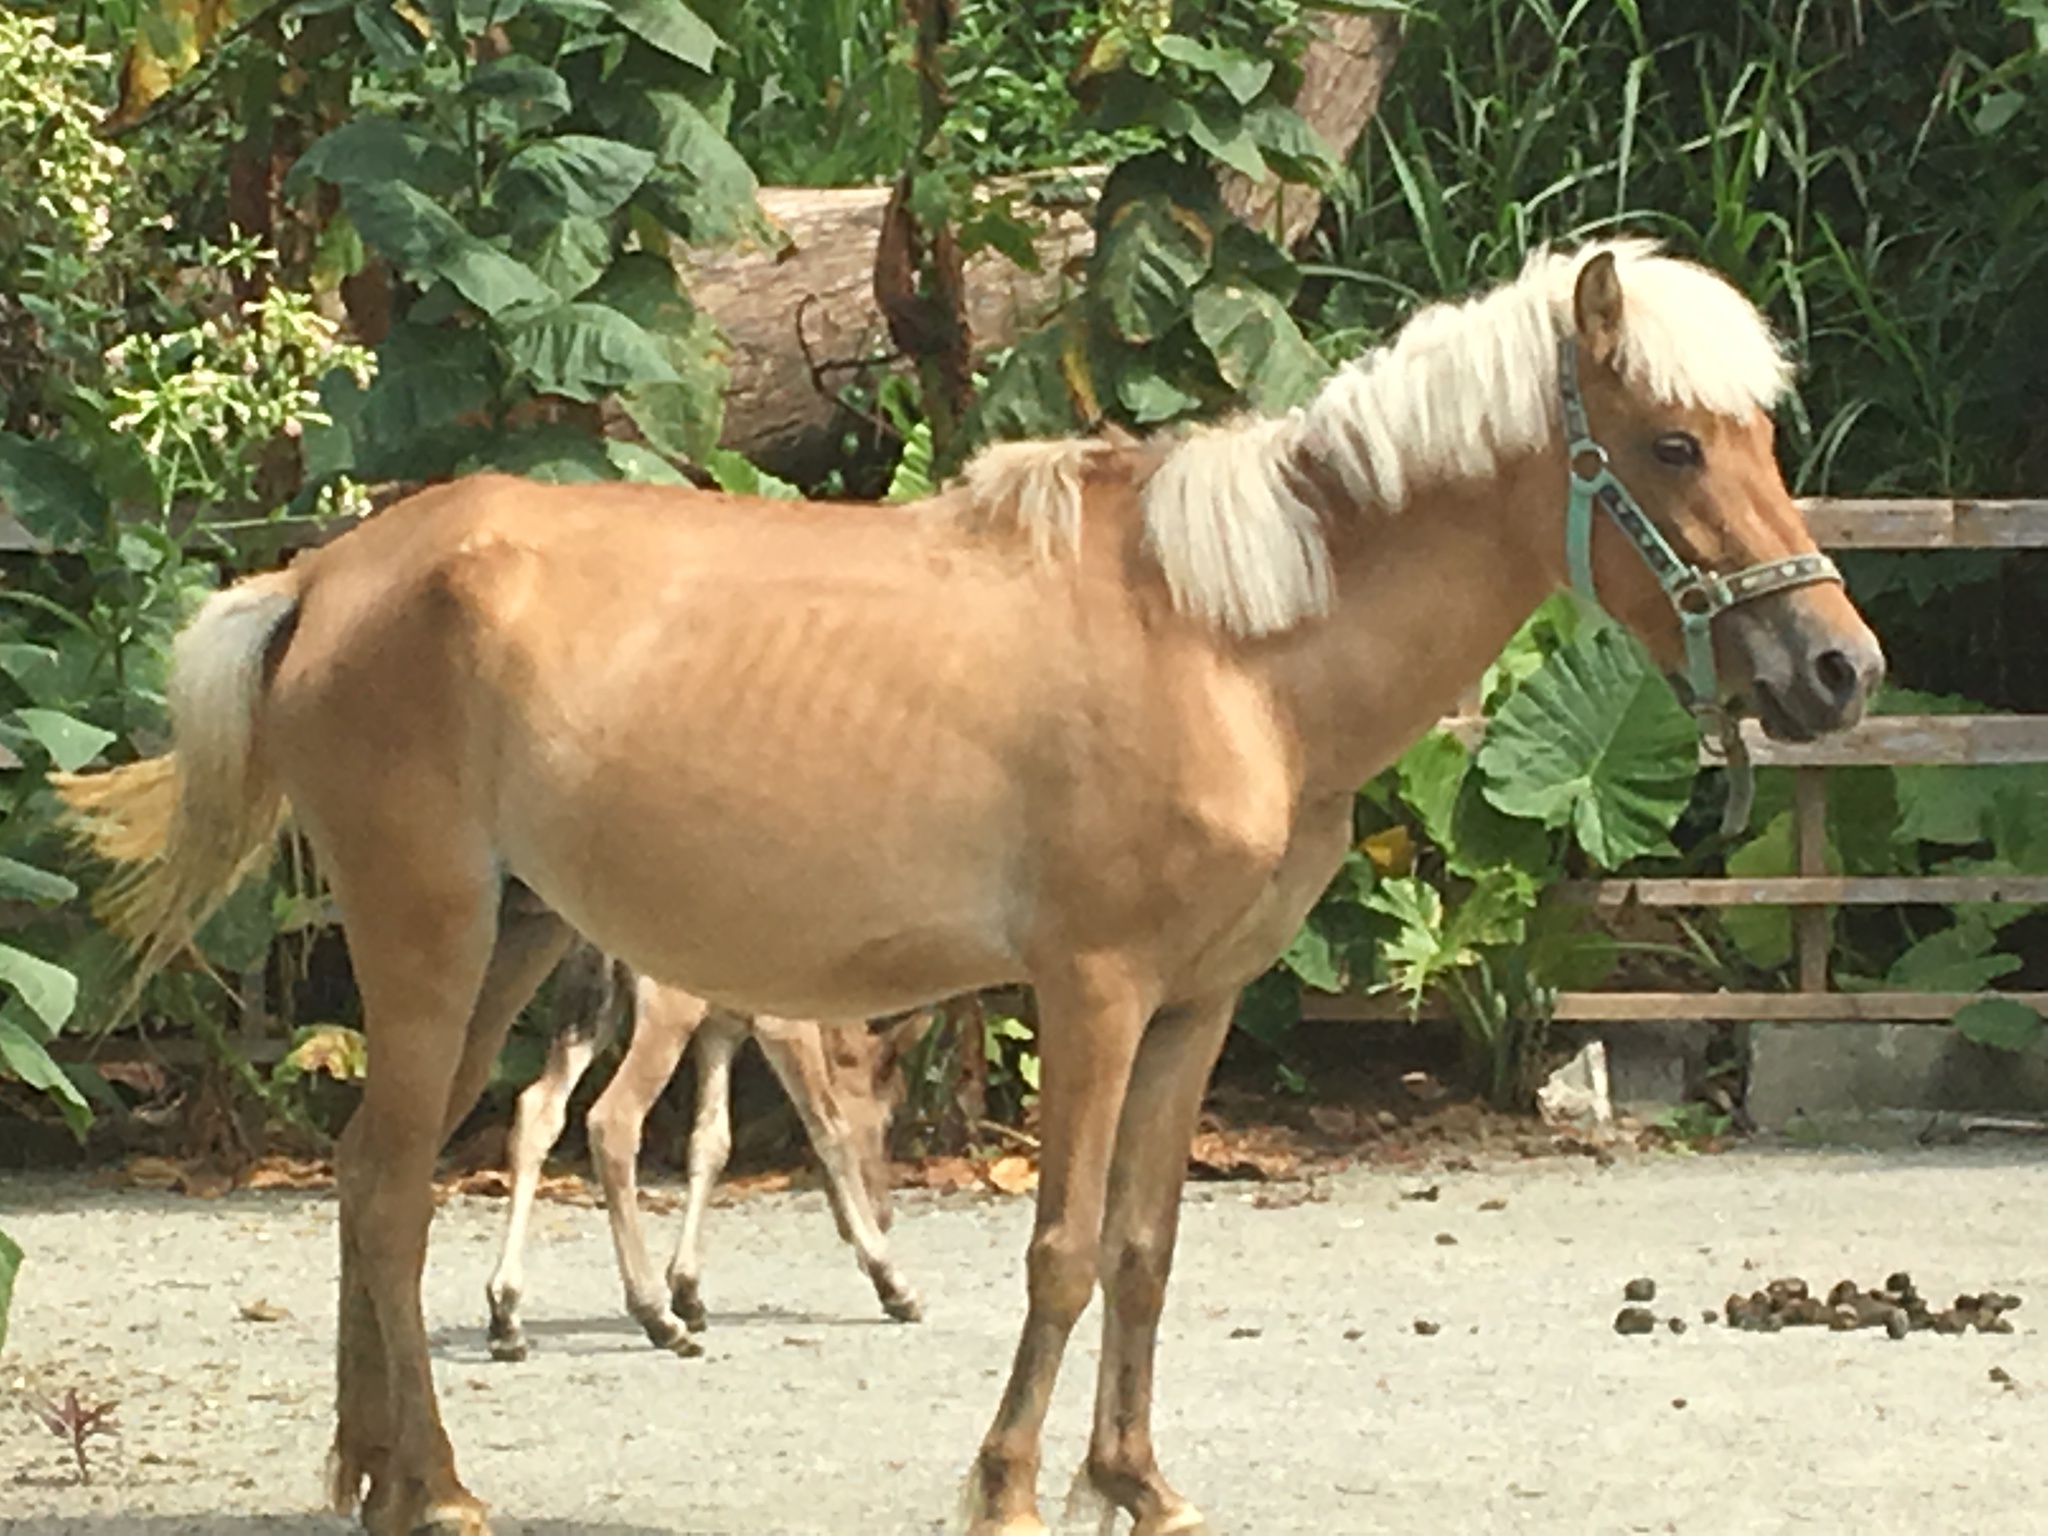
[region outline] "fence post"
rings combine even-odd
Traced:
[[[1804,765],[1795,769],[1795,818],[1797,873],[1804,877],[1825,876],[1827,823],[1826,767]],[[1831,928],[1828,909],[1821,905],[1801,905],[1794,909],[1794,937],[1799,991],[1821,993],[1830,989],[1829,965],[1831,945]]]

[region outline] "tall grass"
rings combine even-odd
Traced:
[[[1417,297],[1456,293],[1510,274],[1533,244],[1620,229],[1651,231],[1726,271],[1775,317],[1803,358],[1799,399],[1787,422],[1786,465],[1803,490],[1889,494],[2040,494],[2048,481],[2048,102],[2024,89],[2038,64],[2029,29],[2008,19],[1998,0],[1721,0],[1710,8],[1685,0],[1492,0],[1416,14],[1393,85],[1317,271],[1330,282],[1324,319],[1345,333],[1379,334]]]

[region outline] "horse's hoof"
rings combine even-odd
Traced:
[[[412,1529],[412,1536],[491,1536],[484,1509],[480,1505],[452,1503],[434,1506],[426,1511]]]
[[[643,1325],[651,1344],[684,1359],[700,1357],[704,1352],[703,1348],[684,1325],[672,1316],[665,1315],[647,1320]]]
[[[979,1521],[970,1527],[967,1536],[1049,1536],[1048,1527],[1035,1515],[1013,1517],[1000,1523],[992,1521]]]
[[[691,1333],[700,1333],[706,1330],[708,1323],[708,1314],[695,1286],[677,1286],[671,1291],[671,1307]]]
[[[1195,1506],[1183,1504],[1179,1508],[1150,1520],[1140,1520],[1134,1524],[1132,1536],[1202,1536],[1208,1529],[1206,1519]]]
[[[899,1323],[917,1323],[923,1321],[923,1312],[921,1303],[915,1294],[906,1292],[899,1295],[882,1297],[882,1303],[886,1316]]]
[[[489,1350],[493,1360],[504,1363],[519,1363],[528,1359],[529,1347],[523,1333],[505,1336],[492,1336],[489,1340]]]

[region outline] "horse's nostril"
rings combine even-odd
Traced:
[[[1839,650],[1831,649],[1820,654],[1814,661],[1814,676],[1821,690],[1830,701],[1838,704],[1846,702],[1854,696],[1860,681],[1858,670],[1849,657]]]

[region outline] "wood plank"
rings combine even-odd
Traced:
[[[2048,499],[1989,500],[1934,498],[1809,498],[1799,503],[1816,542],[1828,549],[1919,549],[1970,548],[2011,549],[2048,547]]]
[[[1603,992],[1561,992],[1554,1017],[1561,1023],[1619,1023],[1659,1021],[1945,1023],[1964,1005],[1988,995],[2010,998],[2048,1014],[2048,993],[1780,992],[1765,993]],[[1397,999],[1386,996],[1355,997],[1310,993],[1303,996],[1302,1015],[1306,1019],[1324,1022],[1397,1021],[1407,1016]],[[1439,1005],[1425,1008],[1423,1018],[1448,1017]]]
[[[1956,766],[2048,763],[2048,715],[1982,715],[1942,716],[1872,716],[1829,738],[1808,744],[1771,741],[1754,720],[1742,721],[1743,737],[1757,766],[1795,767],[1866,766]],[[1472,714],[1456,714],[1443,718],[1437,725],[1473,750],[1485,736],[1486,719]],[[1702,740],[1701,761],[1704,766],[1720,767],[1726,762],[1715,740]]]
[[[1871,716],[1845,731],[1812,743],[1779,743],[1766,737],[1756,721],[1742,722],[1743,737],[1757,766],[1799,767],[1902,765],[1926,766],[2048,763],[2048,715],[1986,715],[1942,716]],[[1703,742],[1702,762],[1715,766],[1722,761],[1716,742]]]
[[[1570,881],[1554,887],[1558,899],[1572,904],[1611,908],[1635,902],[1647,907],[1670,908],[1801,905],[1861,906],[1970,903],[2048,904],[2048,876],[1965,876],[1679,877]]]
[[[1797,872],[1803,878],[1824,877],[1827,872],[1826,859],[1827,831],[1826,768],[1802,766],[1796,773],[1794,818],[1797,844]],[[1832,924],[1826,907],[1807,904],[1793,912],[1794,936],[1800,992],[1825,993],[1828,987]]]

